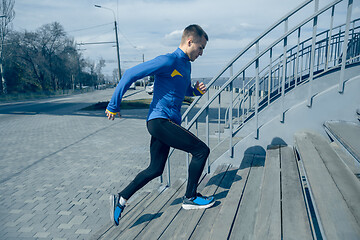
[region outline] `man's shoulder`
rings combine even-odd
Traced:
[[[168,66],[172,66],[175,62],[177,57],[176,55],[172,53],[168,53],[168,54],[158,56],[156,59],[158,62],[162,63],[162,65]]]

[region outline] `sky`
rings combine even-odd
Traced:
[[[64,28],[68,35],[73,38],[79,44],[84,43],[115,42],[114,20],[117,21],[119,33],[121,66],[123,70],[162,54],[173,52],[179,46],[182,30],[187,26],[194,23],[202,26],[209,36],[209,40],[203,55],[192,64],[192,77],[212,77],[220,71],[231,59],[254,39],[287,13],[301,4],[304,0],[175,0],[23,0],[15,0],[15,18],[13,22],[13,29],[17,31],[34,31],[43,25],[54,22],[59,22]],[[107,62],[103,72],[111,76],[114,68],[117,68],[116,46],[112,44],[97,44],[77,45],[84,57],[96,63],[102,58]],[[352,19],[360,17],[360,1],[354,0]],[[347,0],[336,9],[345,16]],[[320,0],[320,7],[332,1],[329,0]],[[308,11],[313,11],[313,5],[310,5]],[[106,8],[95,8],[95,4]],[[300,13],[297,18],[301,19]]]

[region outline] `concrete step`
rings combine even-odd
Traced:
[[[234,186],[229,194],[229,197],[222,210],[222,214],[224,217],[228,215],[228,219],[233,221],[229,228],[226,232],[222,232],[218,227],[213,230],[212,235],[212,239],[216,239],[219,235],[221,237],[217,239],[226,239],[227,237],[230,239],[248,239],[254,232],[257,213],[257,209],[259,205],[261,190],[261,186],[264,170],[264,158],[259,158],[254,155],[249,155],[241,165],[239,171],[240,171],[239,175],[242,179],[238,182],[234,182]],[[231,205],[237,209],[232,214],[227,207]],[[230,202],[235,201],[234,205]]]
[[[358,178],[360,181],[360,124],[352,122],[342,121],[328,121],[324,123],[324,127],[326,132],[332,141],[331,146],[338,155],[343,161],[351,170]]]
[[[204,226],[198,224],[191,239],[305,239],[313,239],[312,230],[308,214],[298,166],[293,147],[287,146],[273,146],[267,150],[266,158],[255,155],[246,155],[240,167],[229,171],[236,171],[236,174],[232,181],[231,186],[225,198],[214,215],[203,217],[202,221],[207,222]],[[208,209],[205,214],[216,211],[213,209]],[[215,218],[215,220],[210,222],[210,218]],[[197,231],[202,234],[196,235]]]
[[[223,168],[221,173],[220,171],[216,176],[218,177],[212,179],[208,184],[214,185],[211,188],[215,190],[214,195],[216,202],[214,206],[204,211],[195,228],[191,236],[191,239],[208,239],[212,230],[216,223],[215,222],[218,218],[219,211],[224,208],[225,200],[236,177],[237,169],[230,166]],[[208,187],[210,190],[210,185]]]
[[[311,239],[312,235],[302,188],[300,179],[298,167],[293,148],[289,146],[268,149],[266,154],[265,169],[261,192],[261,197],[255,226],[254,239]]]
[[[149,192],[140,194],[135,201],[125,208],[124,214],[120,221],[119,226],[114,226],[110,223],[95,234],[92,239],[152,239],[157,238],[170,239],[174,237],[176,239],[182,239],[189,238],[197,224],[203,216],[205,210],[187,211],[181,208],[183,194],[185,194],[186,182],[183,178],[175,182],[171,187],[167,187]],[[222,165],[211,175],[204,175],[198,187],[198,191],[205,195],[212,195],[216,194],[217,189],[224,189],[221,183],[225,175],[227,175],[228,182],[231,183],[231,177],[236,176],[227,172],[229,165]]]
[[[185,210],[180,207],[179,211],[175,217],[162,234],[159,239],[189,239],[196,228],[198,223],[202,218],[206,210],[195,210],[193,211],[189,210]],[[216,195],[218,188],[222,182],[223,179],[229,167],[228,165],[223,165],[217,169],[209,180],[205,186],[203,190],[199,191],[204,195]],[[216,209],[214,207],[210,209]]]
[[[360,201],[360,183],[348,166],[343,162],[331,147],[329,142],[323,137],[316,133],[310,132],[297,132],[295,136],[296,147],[305,170],[306,174],[306,179],[309,185],[313,203],[321,234],[328,239],[358,239],[360,236],[360,208],[357,206]]]
[[[147,227],[151,229],[153,227],[157,229],[159,228],[153,226],[155,221],[159,221],[160,217],[162,222],[166,221],[165,220],[165,216],[162,216],[163,214],[171,204],[178,203],[174,205],[180,205],[182,196],[184,196],[179,193],[183,193],[186,185],[184,180],[177,180],[171,188],[166,188],[154,201],[148,200],[152,201],[137,215],[136,219],[132,223],[119,237],[122,239],[134,239],[138,237]],[[170,205],[167,203],[171,203]],[[148,224],[153,223],[150,225]]]
[[[331,142],[330,145],[332,148],[337,154],[340,159],[345,163],[358,179],[359,181],[360,179],[360,163],[355,160],[354,159],[350,154],[348,151],[344,150],[344,148],[338,143],[334,141],[335,142]]]
[[[336,141],[342,145],[359,163],[360,161],[360,123],[341,121],[328,121],[323,124],[325,125],[324,126],[326,131],[333,140]]]
[[[204,195],[213,195],[216,201],[213,207],[205,210],[185,210],[181,208],[182,198],[185,194],[186,180],[178,180],[170,187],[165,187],[149,192],[141,193],[126,209],[118,227],[108,226],[93,237],[97,239],[272,239],[315,239],[321,235],[330,239],[345,239],[360,236],[357,222],[360,215],[357,205],[360,200],[359,187],[360,183],[345,164],[338,160],[338,156],[326,140],[315,134],[303,132],[295,135],[297,154],[292,146],[269,146],[266,152],[266,158],[254,154],[245,156],[240,166],[236,168],[228,164],[220,165],[213,174],[205,174],[202,178],[197,190]],[[307,183],[313,196],[310,205],[305,189]],[[315,206],[317,216],[311,217],[311,204]],[[314,225],[315,220],[315,225],[321,229],[318,236]]]
[[[235,176],[232,181],[230,189],[224,194],[224,198],[221,204],[223,206],[216,212],[216,216],[213,216],[214,220],[209,231],[204,234],[204,239],[227,239],[230,233],[233,228],[233,223],[237,212],[239,207],[239,203],[242,196],[244,187],[248,181],[250,171],[253,161],[253,156],[248,156],[250,157],[245,158],[243,166],[238,169],[230,169],[235,172]]]
[[[123,233],[127,229],[131,227],[144,209],[152,203],[157,198],[158,198],[165,189],[163,188],[153,190],[152,192],[140,192],[139,196],[134,196],[135,201],[128,203],[122,216],[119,226],[115,226],[112,221],[111,221],[97,232],[91,239],[113,239],[117,237]],[[109,219],[110,221],[110,216]]]

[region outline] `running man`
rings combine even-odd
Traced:
[[[129,185],[116,195],[110,196],[111,208],[111,217],[115,224],[119,226],[119,221],[127,200],[137,191],[153,179],[162,175],[169,153],[170,147],[182,150],[192,155],[192,159],[189,166],[187,186],[182,205],[183,209],[202,209],[211,207],[214,203],[214,197],[207,197],[203,196],[197,192],[197,186],[207,158],[210,152],[208,146],[193,134],[181,126],[181,106],[185,96],[198,96],[204,94],[207,90],[205,84],[197,82],[194,87],[191,84],[191,63],[201,56],[209,38],[206,33],[199,25],[190,25],[184,29],[179,47],[172,53],[159,56],[151,60],[129,69],[125,72],[114,93],[109,103],[105,112],[109,120],[114,120],[117,114],[120,118],[120,106],[121,100],[131,84],[137,80],[151,75],[155,76],[153,99],[151,103],[147,119],[147,128],[151,136],[150,149],[150,164],[145,170],[141,171]]]

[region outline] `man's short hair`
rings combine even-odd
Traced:
[[[209,41],[208,35],[207,34],[199,25],[193,24],[188,26],[184,29],[181,41],[183,44],[191,35],[195,40],[196,41],[201,41],[199,40],[203,37],[207,40],[205,41]]]

